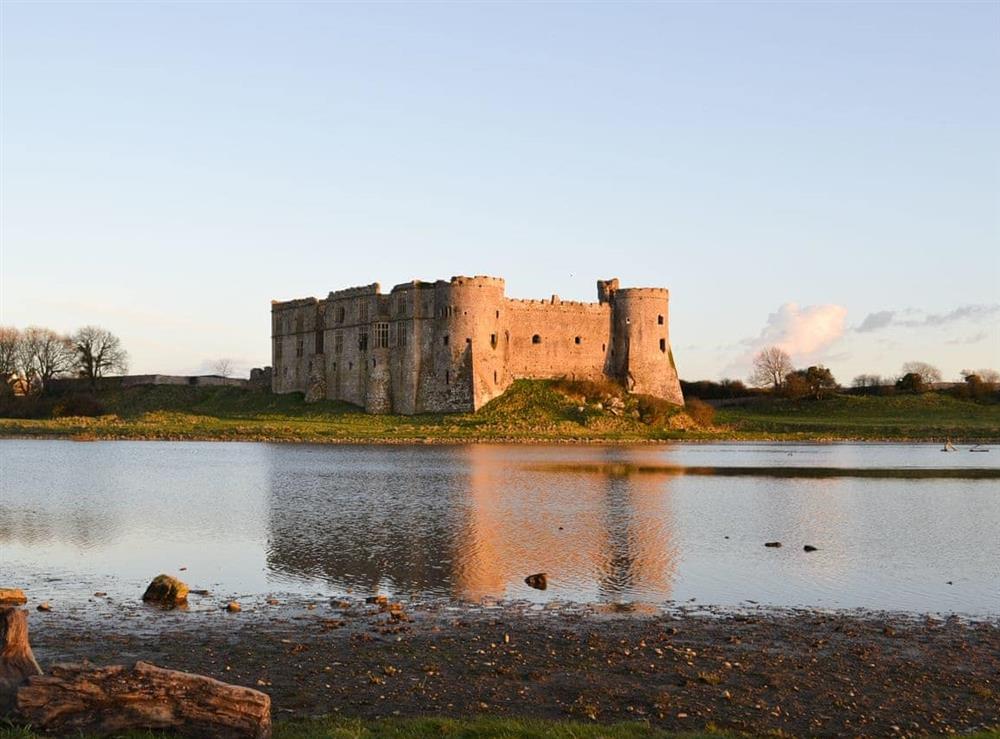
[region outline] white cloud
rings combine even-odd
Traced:
[[[753,352],[765,346],[778,346],[787,352],[794,360],[817,356],[844,334],[847,310],[844,306],[833,304],[800,307],[797,303],[791,302],[783,305],[775,312],[769,315],[765,326],[758,337],[746,342]]]

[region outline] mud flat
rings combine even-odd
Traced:
[[[226,613],[224,601],[193,596],[189,610],[169,610],[101,598],[45,613],[31,612],[31,639],[41,666],[61,661],[126,662],[135,658],[264,690],[272,696],[276,721],[327,714],[366,718],[426,716],[491,716],[612,722],[637,719],[668,730],[693,731],[708,728],[757,733],[781,731],[796,735],[920,735],[970,731],[1000,724],[1000,618],[973,620],[869,612],[660,608],[631,604],[612,606],[506,602],[469,605],[441,600],[382,605],[357,600],[262,598],[243,600],[240,613]]]

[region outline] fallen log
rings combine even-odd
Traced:
[[[14,707],[17,690],[28,677],[43,674],[33,655],[28,637],[27,611],[15,608],[1,608],[0,613],[0,715],[5,714]]]
[[[48,675],[31,677],[17,692],[18,717],[36,729],[63,735],[79,733],[105,735],[132,730],[169,730],[185,736],[266,739],[271,737],[270,697],[260,691],[228,684],[200,675],[164,669],[141,661],[130,667],[119,665],[101,667],[73,664],[54,665]]]

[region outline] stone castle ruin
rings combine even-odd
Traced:
[[[677,404],[684,403],[669,341],[668,320],[669,290],[662,288],[620,288],[617,279],[598,281],[598,303],[564,302],[554,295],[548,300],[507,299],[502,278],[460,276],[431,283],[416,281],[395,286],[388,295],[382,295],[378,283],[331,292],[326,299],[308,298],[272,303],[272,388],[275,393],[304,392],[307,400],[336,399],[364,407],[368,413],[473,412],[501,394],[517,379],[613,379],[622,383],[629,392],[652,395]]]

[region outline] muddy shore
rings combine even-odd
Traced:
[[[667,729],[691,731],[709,727],[757,733],[780,731],[796,735],[917,735],[959,732],[1000,725],[1000,622],[856,612],[661,610],[631,605],[615,607],[509,603],[472,606],[446,602],[405,603],[401,610],[355,600],[303,599],[245,602],[241,613],[225,613],[212,598],[192,599],[189,611],[169,610],[95,597],[89,602],[30,614],[31,642],[41,665],[89,660],[99,664],[143,660],[262,689],[272,695],[276,720],[330,714],[369,718],[399,716],[512,716],[600,721],[641,720]]]

